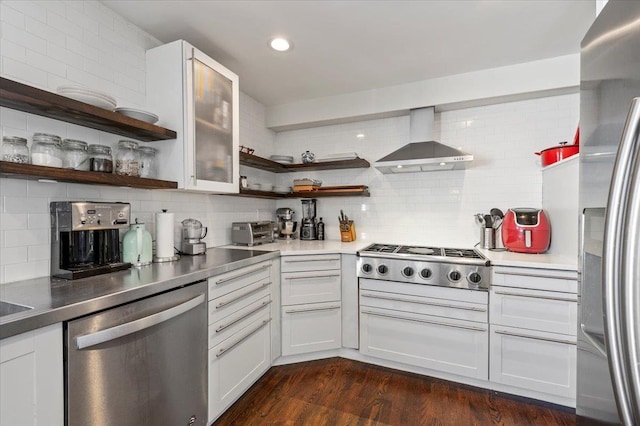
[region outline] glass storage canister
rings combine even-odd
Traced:
[[[63,154],[61,144],[61,140],[60,136],[43,133],[35,133],[33,137],[33,141],[31,153],[31,162],[33,165],[37,165],[53,167],[62,167],[63,163]]]
[[[138,150],[138,142],[127,140],[120,140],[118,143],[118,147],[115,156],[115,173],[120,175],[133,176],[140,176],[140,154]]]
[[[2,161],[26,164],[29,164],[29,149],[27,145],[27,139],[16,136],[3,136],[2,153]]]
[[[111,148],[108,146],[95,144],[88,147],[89,155],[90,170],[96,172],[113,173],[113,161]]]
[[[83,170],[88,171],[90,167],[88,149],[88,145],[85,141],[70,139],[64,139],[62,143],[63,153],[63,167],[78,170]]]
[[[157,150],[156,148],[145,146],[140,146],[138,149],[140,156],[140,177],[149,178],[157,178],[156,158]]]

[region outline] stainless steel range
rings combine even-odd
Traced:
[[[364,278],[430,285],[479,290],[487,290],[491,283],[491,269],[489,260],[473,249],[465,249],[380,244],[373,244],[357,252],[359,257],[357,262],[359,278]]]

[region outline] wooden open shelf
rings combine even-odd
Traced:
[[[177,135],[175,131],[151,124],[111,111],[71,99],[54,93],[39,89],[5,78],[0,78],[0,106],[9,108],[58,120],[146,142],[161,140],[176,139]]]
[[[240,164],[251,167],[275,173],[285,173],[311,171],[332,170],[358,168],[370,168],[370,163],[366,160],[361,158],[357,158],[353,160],[347,160],[319,162],[304,164],[283,164],[251,154],[240,152]]]
[[[239,194],[234,194],[232,195],[257,198],[277,199],[294,198],[320,198],[329,197],[352,196],[370,197],[369,189],[365,186],[362,190],[356,191],[343,191],[339,190],[333,191],[329,190],[313,191],[307,191],[293,192],[285,194],[272,192],[251,190],[249,189],[240,189]]]
[[[24,164],[0,161],[0,176],[10,178],[17,178],[33,180],[41,180],[88,184],[95,184],[146,189],[177,189],[177,182],[118,175],[109,173],[104,173],[88,171],[82,171],[70,169]]]

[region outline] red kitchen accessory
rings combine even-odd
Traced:
[[[574,140],[572,145],[568,145],[566,141],[560,143],[559,146],[551,147],[534,154],[541,156],[541,163],[543,167],[548,166],[562,160],[570,157],[579,153],[579,136],[580,132],[578,127],[574,136]]]
[[[551,226],[547,215],[542,209],[526,208],[514,208],[507,211],[502,224],[502,239],[504,247],[510,251],[524,253],[542,253],[548,250],[551,239]]]

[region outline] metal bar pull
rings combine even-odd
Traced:
[[[232,276],[220,279],[215,282],[216,285],[222,284],[245,276],[250,275],[254,273],[262,271],[262,270],[271,267],[268,263],[257,268],[252,269]]]
[[[233,303],[250,295],[260,290],[264,287],[268,286],[272,283],[268,281],[258,286],[247,286],[251,288],[246,291],[238,295],[232,299],[222,301],[216,304],[215,309],[218,309]]]
[[[629,359],[630,353],[627,329],[624,323],[627,318],[625,310],[626,306],[624,298],[629,291],[628,286],[636,286],[637,282],[627,282],[625,270],[626,264],[625,257],[630,254],[625,251],[627,244],[623,243],[629,237],[626,233],[626,226],[629,204],[632,197],[631,191],[633,187],[632,177],[636,169],[639,154],[638,137],[640,126],[640,98],[636,97],[632,101],[622,135],[613,171],[606,211],[602,271],[605,319],[605,338],[612,381],[620,418],[624,424],[637,424],[636,411],[640,411],[634,405],[633,396],[632,371],[628,371],[630,363],[638,361]]]
[[[183,314],[188,311],[205,302],[205,295],[201,294],[196,297],[188,301],[169,309],[141,318],[137,320],[106,329],[94,333],[76,337],[76,341],[77,349],[82,349],[104,343],[148,328],[169,320]]]
[[[219,357],[245,340],[259,330],[265,325],[271,321],[271,318],[264,320],[257,326],[250,330],[250,331],[240,338],[226,347],[221,348],[216,355],[216,357]]]
[[[525,294],[510,292],[498,291],[493,292],[498,295],[511,296],[520,297],[535,298],[549,300],[557,301],[572,302],[576,302],[578,299],[547,296],[541,295]]]
[[[342,308],[339,304],[338,306],[333,305],[335,306],[319,307],[315,307],[300,309],[291,309],[285,310],[285,313],[297,313],[308,312],[316,311],[333,310]]]
[[[258,307],[243,315],[235,319],[232,319],[230,322],[223,324],[216,328],[215,332],[218,333],[237,323],[246,318],[259,311],[266,306],[272,303],[270,299],[269,301],[265,301],[261,303]]]
[[[361,314],[366,314],[389,318],[423,323],[441,326],[448,327],[484,332],[487,331],[486,328],[467,326],[437,321],[433,321],[424,319],[413,318],[394,315],[380,313],[375,311],[361,310]]]
[[[517,333],[507,331],[503,330],[495,330],[495,333],[498,334],[516,337],[545,341],[556,343],[572,345],[576,345],[576,342],[571,341],[567,340],[536,336]]]

